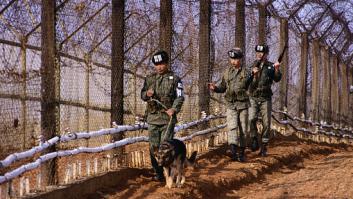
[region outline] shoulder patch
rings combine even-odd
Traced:
[[[183,85],[180,81],[179,83],[178,81],[177,88],[183,89]]]
[[[183,87],[183,85],[181,81],[180,80],[177,84],[176,93],[177,91],[177,97],[179,97],[184,96]]]

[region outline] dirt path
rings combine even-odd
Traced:
[[[353,198],[353,190],[352,186],[353,182],[353,152],[349,152],[339,152],[325,157],[321,155],[305,161],[302,163],[288,167],[286,166],[274,173],[266,175],[259,183],[254,183],[237,190],[234,189],[226,193],[223,198],[294,198]]]
[[[199,157],[197,168],[188,170],[186,174],[186,185],[182,188],[174,188],[170,189],[164,188],[164,183],[155,182],[151,180],[153,173],[149,170],[142,171],[142,175],[132,175],[131,178],[114,187],[108,187],[84,198],[88,198],[174,198],[277,198],[309,198],[328,197],[349,198],[353,197],[353,190],[351,186],[353,182],[353,153],[351,148],[335,147],[319,145],[312,143],[307,143],[291,138],[282,138],[275,141],[271,146],[269,150],[269,157],[263,158],[259,158],[255,153],[247,152],[247,163],[231,162],[225,151],[224,146]]]

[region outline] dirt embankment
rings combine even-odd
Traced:
[[[256,153],[247,152],[247,163],[231,162],[228,156],[230,152],[224,147],[219,148],[198,157],[198,164],[196,168],[188,170],[186,176],[186,183],[183,188],[176,188],[168,189],[164,187],[165,183],[155,182],[151,180],[152,176],[151,170],[139,170],[130,174],[127,179],[111,187],[106,187],[88,195],[82,196],[82,198],[172,198],[283,198],[353,198],[353,190],[351,186],[353,182],[353,151],[351,147],[337,146],[327,146],[304,142],[298,140],[294,138],[282,138],[275,139],[271,144],[269,150],[269,156],[264,158],[258,157]]]

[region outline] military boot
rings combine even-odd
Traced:
[[[251,151],[254,152],[258,150],[259,148],[258,138],[257,137],[253,137],[251,144]]]
[[[238,161],[238,158],[237,147],[238,149],[237,145],[233,144],[230,144],[231,153],[231,157],[232,161]]]
[[[260,156],[265,157],[267,156],[267,143],[263,143],[261,146],[261,148],[259,154]]]
[[[245,162],[245,147],[240,147],[239,156],[238,158],[239,162]]]

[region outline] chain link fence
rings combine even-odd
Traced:
[[[96,1],[80,0],[57,0],[56,29],[56,41],[58,49],[60,68],[60,134],[82,131],[90,131],[110,127],[111,83],[111,2],[107,0]],[[40,17],[41,1],[8,1],[0,2],[0,11],[10,4],[1,14],[0,25],[1,38],[0,49],[0,156],[4,156],[12,152],[28,149],[36,144],[40,138],[41,119],[41,38]],[[145,112],[145,103],[140,100],[140,92],[143,82],[143,76],[154,71],[150,59],[151,55],[159,48],[159,1],[130,0],[125,3],[125,40],[124,109],[124,123],[134,123],[137,116],[142,117]],[[200,1],[173,1],[173,31],[171,63],[172,68],[183,80],[186,97],[179,119],[180,122],[196,120],[199,116],[198,103],[198,83],[199,50],[199,31]],[[228,66],[227,51],[234,47],[236,22],[235,15],[236,1],[211,1],[211,79],[216,82],[220,80],[222,73]],[[289,33],[289,60],[288,69],[288,112],[293,115],[299,115],[298,100],[299,87],[300,43],[300,36],[290,28]],[[246,4],[246,66],[249,67],[255,56],[254,47],[258,41],[258,8],[252,4]],[[278,17],[267,16],[267,42],[270,48],[270,60],[275,62],[281,50],[279,40],[280,24]],[[78,146],[97,146],[111,142],[111,136],[103,136],[98,138],[59,145],[63,148],[70,148]],[[211,93],[211,113],[224,112],[223,95]],[[280,108],[279,84],[274,84],[273,109]],[[307,106],[310,110],[311,81],[307,81]],[[308,80],[312,78],[311,51],[309,49],[308,68]],[[293,20],[289,22],[289,28],[296,25]]]

